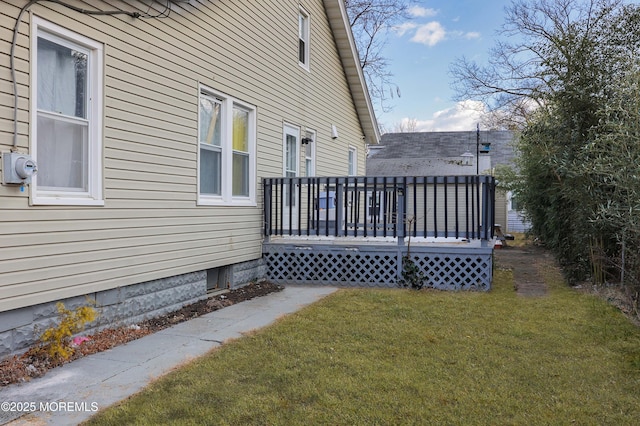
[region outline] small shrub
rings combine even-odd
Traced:
[[[61,301],[56,304],[59,318],[59,324],[44,331],[40,338],[42,344],[42,348],[47,352],[50,357],[58,360],[62,359],[66,360],[75,352],[71,344],[71,339],[73,335],[83,330],[86,324],[95,320],[97,316],[95,308],[91,306],[82,306],[72,310],[67,309]]]
[[[405,255],[402,259],[402,268],[403,266],[402,275],[403,278],[399,281],[399,285],[403,287],[408,287],[414,289],[421,289],[424,285],[426,278],[424,274],[416,264],[410,257],[409,255]]]

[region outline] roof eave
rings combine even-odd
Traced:
[[[378,144],[380,140],[380,134],[372,103],[361,66],[354,38],[351,29],[345,5],[343,0],[324,0],[325,8],[343,66],[347,81],[367,143],[372,144]]]

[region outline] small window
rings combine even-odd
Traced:
[[[309,50],[310,28],[310,23],[309,14],[301,8],[299,12],[299,39],[298,54],[299,64],[308,70],[309,68]]]
[[[211,205],[218,204],[255,205],[255,178],[256,174],[255,157],[256,134],[255,127],[255,107],[215,92],[203,89],[200,94],[199,107],[199,159],[198,164],[199,204]]]
[[[305,176],[310,177],[315,175],[315,132],[307,131],[306,134],[306,144],[304,145],[305,165]],[[303,138],[303,143],[305,140]]]
[[[33,65],[32,84],[34,96],[32,144],[33,154],[38,164],[38,173],[33,182],[33,204],[103,205],[102,192],[102,88],[103,84],[102,61],[103,45],[80,35],[38,18],[34,16],[32,30],[32,61]]]
[[[355,147],[349,147],[348,156],[348,175],[351,176],[356,176],[357,174],[357,151]]]
[[[521,210],[520,203],[516,194],[510,191],[509,191],[507,195],[507,197],[509,201],[508,206],[508,210],[511,211],[519,211]]]

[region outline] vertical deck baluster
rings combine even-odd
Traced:
[[[358,226],[359,216],[359,211],[360,199],[358,189],[358,179],[356,176],[354,179],[354,183],[353,200],[354,200],[352,208],[353,216],[353,221],[352,221],[354,229],[354,236],[357,237]]]
[[[311,197],[312,179],[308,178],[307,180],[306,178],[306,183],[307,191],[306,189],[307,197],[307,220],[305,221],[307,229],[306,230],[307,237],[308,237],[310,232],[311,232],[311,215],[313,214],[311,208]]]
[[[448,178],[444,176],[443,181],[444,185],[444,230],[445,238],[448,238],[449,229],[448,228]]]
[[[455,238],[458,239],[459,237],[459,176],[456,175],[454,178],[455,194]]]
[[[423,212],[423,217],[424,225],[423,236],[426,238],[428,235],[428,216],[427,211],[428,211],[427,207],[428,203],[427,201],[428,195],[427,187],[428,179],[427,177],[423,177]]]
[[[298,236],[302,235],[302,199],[302,179],[300,178],[294,178],[295,180],[298,192],[297,201],[297,207],[298,211],[297,218]]]
[[[348,234],[348,225],[350,218],[349,197],[350,199],[349,190],[349,182],[350,178],[348,176],[345,180],[344,193],[344,234],[342,235],[347,236]]]
[[[333,236],[336,237],[340,234],[340,224],[344,218],[346,221],[345,215],[345,211],[343,207],[345,201],[344,196],[344,185],[340,183],[340,178],[335,178],[336,186],[336,218],[333,229]]]
[[[476,209],[475,188],[475,180],[473,176],[470,177],[471,182],[470,186],[471,196],[471,224],[472,238],[475,239],[477,238],[476,229],[476,220],[475,213]]]
[[[313,180],[316,182],[315,193],[314,206],[315,222],[316,236],[320,236],[320,193],[321,181],[318,177]]]
[[[373,228],[373,234],[374,238],[377,237],[377,220],[379,216],[379,209],[376,208],[377,204],[377,177],[373,177],[373,194],[374,198],[373,203],[373,210],[374,212],[372,220]]]
[[[325,232],[325,236],[329,236],[329,212],[328,210],[330,198],[329,199],[330,185],[330,178],[328,177],[326,178],[325,191],[325,212],[326,210],[325,217],[325,227],[324,225]]]
[[[368,206],[368,179],[365,175],[364,180],[364,195],[363,224],[363,235],[366,239],[367,235],[367,229],[368,225],[367,220],[368,214],[366,213],[371,213],[371,209]]]
[[[434,193],[433,200],[434,223],[434,237],[438,237],[437,215],[438,206],[437,199],[437,177],[434,177],[433,180]]]
[[[383,225],[383,236],[386,237],[387,235],[388,213],[387,212],[389,206],[389,202],[387,194],[387,177],[383,177],[383,184],[384,204]]]
[[[470,239],[469,220],[469,214],[470,210],[469,203],[469,176],[465,176],[464,178],[465,182],[465,225],[466,239],[468,240]]]
[[[413,202],[413,221],[412,219],[413,227],[413,236],[417,238],[417,224],[418,220],[417,199],[417,179],[415,176],[411,178],[412,182]]]

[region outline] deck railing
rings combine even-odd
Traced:
[[[495,179],[491,176],[481,176],[411,177],[342,177],[264,178],[264,233],[267,240],[272,236],[315,236],[396,237],[401,244],[405,237],[437,237],[488,240],[493,238],[493,224],[495,220]]]

